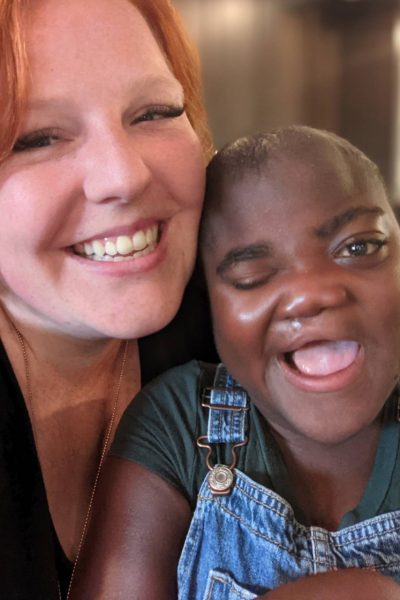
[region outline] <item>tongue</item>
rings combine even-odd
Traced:
[[[355,360],[359,347],[357,343],[353,341],[342,341],[328,342],[323,342],[313,343],[292,353],[292,359],[298,370],[302,373],[313,376],[324,376],[332,374],[344,369],[350,365]]]

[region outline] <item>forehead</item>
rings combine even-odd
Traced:
[[[139,73],[143,78],[158,76],[165,79],[173,79],[163,54],[142,15],[128,0],[36,0],[31,5],[26,24],[27,49],[31,75],[30,95],[50,93],[68,93],[72,84],[78,89],[80,78],[87,91],[91,85],[95,86],[100,78],[107,83],[107,88],[118,85],[122,77],[129,81]]]
[[[354,163],[348,164],[334,153],[323,156],[317,154],[306,159],[280,158],[270,160],[265,168],[248,170],[241,176],[231,177],[227,174],[220,178],[214,190],[210,217],[207,221],[207,237],[215,247],[232,243],[234,241],[253,242],[255,238],[277,240],[289,244],[294,238],[307,235],[338,215],[354,207],[380,207],[385,212],[391,213],[384,188],[374,175]]]

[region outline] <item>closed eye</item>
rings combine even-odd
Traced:
[[[221,275],[223,281],[238,290],[250,290],[258,288],[268,283],[272,277],[276,274],[277,270],[272,268],[265,260],[252,260],[250,261],[241,261],[235,264],[234,264]]]
[[[261,287],[266,284],[269,280],[271,276],[266,276],[261,278],[257,277],[258,278],[250,278],[246,279],[246,278],[240,280],[232,281],[231,283],[234,288],[238,290],[250,290],[255,289]]]

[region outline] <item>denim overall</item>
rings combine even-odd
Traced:
[[[209,409],[208,431],[199,444],[210,449],[207,459],[210,470],[201,486],[196,507],[178,566],[179,600],[243,600],[252,599],[272,589],[302,576],[351,567],[369,568],[400,581],[400,511],[384,514],[334,532],[315,526],[305,527],[295,519],[292,507],[276,493],[256,483],[234,467],[234,459],[230,467],[210,466],[211,444],[245,444],[247,413],[249,399],[246,393],[227,372],[223,365],[218,365],[213,388],[206,389],[207,402],[201,403]]]

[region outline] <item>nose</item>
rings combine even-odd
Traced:
[[[323,273],[319,270],[310,272],[300,273],[293,276],[285,288],[279,304],[279,319],[302,319],[314,317],[318,315],[325,310],[338,308],[346,304],[350,298],[349,292],[343,279],[339,274],[333,274],[329,272]]]
[[[123,126],[111,128],[103,127],[93,135],[89,136],[80,153],[80,166],[83,170],[83,190],[87,200],[94,203],[115,202],[128,203],[141,196],[151,180],[151,172],[143,157],[140,146]]]

